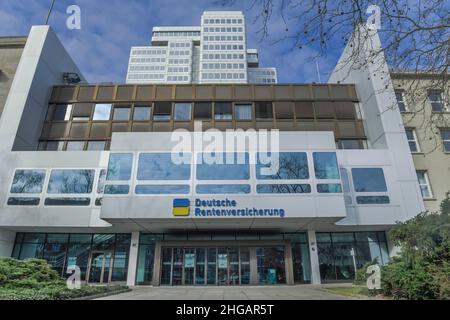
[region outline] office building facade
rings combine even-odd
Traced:
[[[401,113],[417,174],[426,209],[431,212],[438,212],[441,202],[450,196],[450,89],[446,79],[449,75],[423,73],[395,72],[391,74],[399,109]]]
[[[127,78],[127,83],[171,83],[175,84],[224,83],[277,83],[277,73],[275,68],[260,68],[258,49],[247,49],[245,18],[242,12],[230,11],[208,11],[203,13],[200,27],[153,27],[151,46],[131,47]]]
[[[34,26],[31,31],[0,121],[0,157],[2,164],[0,194],[0,254],[17,258],[45,258],[63,276],[74,266],[80,267],[82,280],[91,283],[123,282],[129,285],[268,285],[352,281],[357,268],[375,259],[381,264],[387,263],[397,250],[386,233],[396,222],[410,219],[425,209],[400,111],[387,106],[397,102],[392,84],[384,91],[385,83],[375,76],[371,66],[349,71],[338,65],[328,84],[285,84],[211,83],[188,84],[148,83],[101,85],[87,83],[49,26]],[[241,157],[241,162],[203,162],[212,136],[228,130],[250,135],[268,128],[277,138],[278,171],[263,175],[267,167],[263,152],[249,143],[239,152],[227,149],[214,153],[220,159]],[[177,163],[172,156],[178,145],[174,133],[186,133],[195,147],[183,152],[183,162]],[[78,72],[83,83],[68,86],[62,83],[62,72]],[[377,33],[373,32],[370,43],[381,48]],[[352,46],[347,46],[342,57],[352,54]],[[386,61],[380,64],[388,72]]]

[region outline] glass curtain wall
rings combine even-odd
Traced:
[[[321,277],[323,282],[338,281],[352,281],[355,276],[355,265],[358,270],[367,263],[375,260],[382,265],[388,263],[389,257],[386,238],[384,232],[351,232],[347,233],[316,233]],[[354,252],[354,259],[352,254]]]
[[[13,258],[22,260],[31,258],[44,259],[63,277],[67,276],[66,271],[71,266],[78,266],[81,271],[81,280],[85,282],[87,272],[90,254],[94,251],[108,251],[112,253],[114,259],[112,271],[111,281],[126,281],[128,264],[129,250],[131,239],[131,234],[56,234],[34,233],[19,233],[17,234],[13,253]]]

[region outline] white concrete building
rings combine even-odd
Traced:
[[[153,27],[151,46],[135,47],[131,48],[127,78],[127,83],[172,83],[176,84],[205,83],[277,83],[277,74],[275,68],[260,68],[257,49],[247,49],[245,17],[241,11],[209,11],[202,14],[200,27]]]
[[[34,257],[47,259],[62,276],[73,265],[80,267],[83,280],[90,283],[125,282],[130,285],[266,285],[352,281],[357,268],[374,259],[383,265],[396,252],[386,233],[398,221],[404,221],[425,210],[407,138],[398,109],[385,109],[396,99],[392,83],[383,91],[388,72],[381,81],[369,66],[348,70],[339,63],[329,84],[291,84],[287,85],[247,84],[247,74],[241,83],[163,84],[151,83],[100,85],[93,84],[63,85],[63,72],[80,72],[49,26],[34,26],[30,33],[0,120],[0,254],[21,259]],[[249,145],[242,151],[245,161],[239,164],[201,163],[195,161],[207,152],[202,148],[182,153],[188,163],[177,163],[171,158],[175,145],[171,132],[183,128],[192,133],[200,120],[204,129],[279,129],[279,169],[276,175],[262,176],[264,165],[260,152]],[[182,41],[185,33],[200,31],[192,27],[180,37],[171,31],[153,37],[179,37],[176,43],[190,43],[182,49],[195,55],[194,41]],[[201,28],[222,23],[219,13],[209,13]],[[375,30],[369,39],[371,47],[382,48]],[[169,60],[171,47],[153,47],[139,50],[164,50]],[[225,12],[223,21],[239,24],[239,17],[227,17]],[[353,52],[349,45],[343,53],[342,60]],[[380,58],[379,65],[387,72],[386,62]],[[199,52],[199,64],[207,63]],[[209,143],[200,138],[200,147]],[[368,50],[359,57],[365,60]],[[190,136],[196,141],[198,132]]]

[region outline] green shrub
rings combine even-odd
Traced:
[[[383,294],[399,299],[412,299],[416,300],[429,299],[450,299],[450,199],[445,199],[441,205],[441,213],[423,213],[408,221],[398,224],[391,230],[390,235],[395,244],[401,247],[401,253],[388,264],[382,268],[382,290]]]
[[[71,290],[67,288],[65,280],[60,277],[45,260],[31,259],[21,261],[10,258],[0,258],[0,300],[63,300],[126,289],[128,287],[122,286],[96,286],[94,287],[85,285],[78,289]]]

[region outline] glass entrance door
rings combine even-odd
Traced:
[[[250,271],[250,248],[240,247],[198,248],[173,248],[163,247],[162,251],[160,283],[163,285],[218,285],[222,286],[237,285],[249,285],[251,280]]]
[[[102,252],[92,252],[90,261],[88,283],[109,283],[111,279],[111,273],[113,258],[112,252],[106,251]]]

